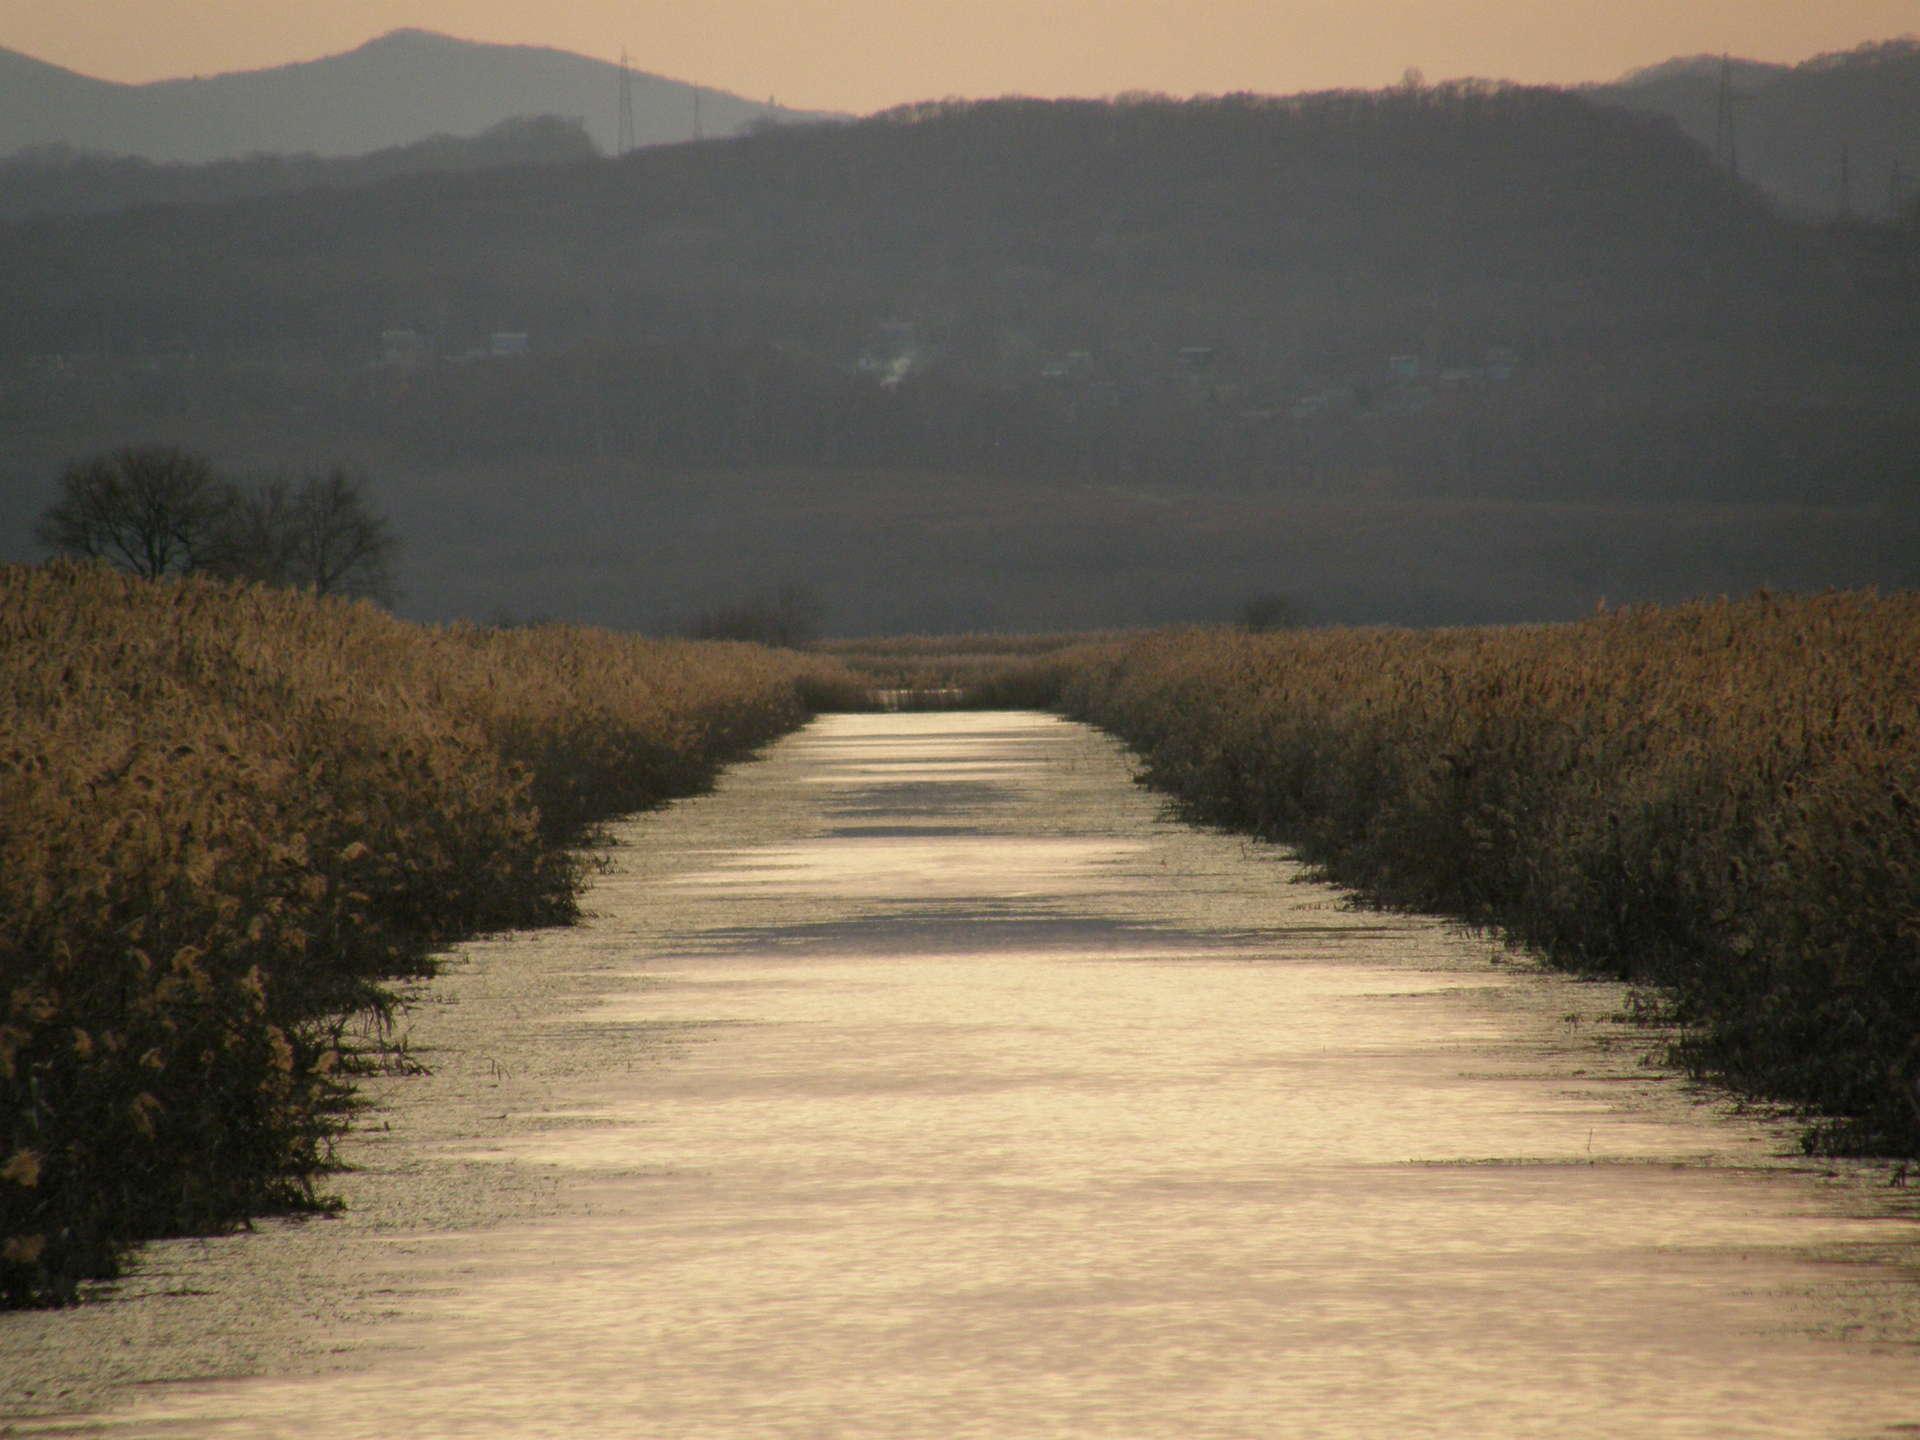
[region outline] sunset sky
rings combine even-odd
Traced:
[[[0,0],[0,45],[107,80],[137,81],[265,66],[343,51],[396,27],[415,26],[476,40],[542,44],[612,60],[625,46],[638,68],[798,106],[864,111],[907,100],[943,96],[1103,94],[1139,88],[1174,93],[1296,90],[1388,84],[1416,66],[1432,80],[1471,75],[1543,82],[1597,81],[1678,54],[1721,52],[1782,62],[1920,31],[1920,0],[576,0],[545,6],[500,0]]]

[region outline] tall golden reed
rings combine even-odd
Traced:
[[[382,980],[426,968],[432,947],[459,933],[569,919],[581,876],[565,846],[594,821],[695,789],[719,763],[800,722],[812,707],[857,692],[850,677],[829,664],[741,645],[649,641],[562,626],[503,632],[407,625],[369,606],[229,583],[141,581],[104,568],[62,563],[0,570],[0,1098],[0,1301],[18,1304],[70,1299],[78,1279],[110,1273],[131,1239],[218,1226],[275,1205],[308,1203],[340,1100],[339,1016],[392,1003]]]
[[[1573,624],[1451,631],[1313,630],[1254,636],[1214,631],[1165,634],[1044,659],[1003,682],[1002,693],[1055,703],[1128,739],[1144,754],[1149,778],[1203,817],[1291,842],[1334,877],[1387,904],[1443,912],[1503,928],[1562,964],[1666,985],[1688,1030],[1683,1057],[1743,1088],[1816,1111],[1810,1147],[1920,1154],[1920,594],[1843,593],[1793,598],[1761,594],[1748,599],[1618,611]]]

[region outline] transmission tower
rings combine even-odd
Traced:
[[[1736,118],[1738,106],[1747,102],[1750,97],[1736,93],[1733,88],[1733,73],[1730,55],[1723,55],[1717,103],[1715,152],[1717,161],[1737,180],[1739,176],[1739,159]]]
[[[623,46],[620,61],[617,155],[623,156],[636,148],[637,140],[632,91],[632,73],[628,53]]]
[[[1852,182],[1850,152],[1849,146],[1843,142],[1840,153],[1837,218],[1844,221],[1852,218]]]
[[[704,139],[701,108],[702,97],[699,88],[695,87],[692,92],[693,128],[693,140],[698,141]]]

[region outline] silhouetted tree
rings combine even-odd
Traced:
[[[399,545],[388,520],[370,505],[367,478],[337,467],[323,474],[309,475],[295,484],[283,479],[270,480],[236,492],[228,517],[224,568],[230,573],[263,582],[392,603],[394,588],[392,564]]]
[[[226,560],[234,495],[205,458],[173,447],[129,447],[73,463],[60,475],[60,496],[43,512],[35,531],[41,542],[59,553],[104,559],[147,578],[221,566]]]
[[[393,594],[392,562],[399,546],[389,523],[369,502],[365,477],[337,468],[293,483],[279,478],[243,488],[221,477],[205,457],[169,447],[131,447],[70,464],[60,477],[60,497],[43,512],[35,531],[43,544],[60,553],[104,559],[144,577],[201,572],[390,602]]]
[[[231,576],[274,584],[289,584],[291,567],[292,487],[287,480],[276,478],[245,487],[231,487],[232,503],[226,518],[226,544],[223,550],[221,569]]]
[[[774,591],[706,612],[696,619],[690,629],[693,638],[739,640],[789,648],[801,648],[817,639],[824,608],[816,595],[804,585],[786,584]]]
[[[1300,609],[1297,603],[1286,595],[1274,592],[1264,592],[1251,597],[1243,603],[1238,612],[1238,623],[1243,630],[1256,633],[1293,628],[1300,624]]]

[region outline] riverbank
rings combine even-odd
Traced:
[[[103,568],[62,563],[0,570],[0,1110],[0,1303],[68,1301],[82,1280],[114,1274],[128,1245],[145,1237],[211,1231],[267,1210],[326,1206],[315,1184],[351,1096],[346,1074],[377,1060],[397,978],[427,971],[434,948],[462,935],[573,919],[583,872],[572,848],[596,822],[699,789],[721,765],[860,690],[837,665],[742,645],[648,641],[559,625],[503,630],[408,625],[370,606],[203,579],[149,583]]]
[[[1045,704],[1102,726],[1139,750],[1147,779],[1199,818],[1291,844],[1323,873],[1385,906],[1444,914],[1499,928],[1560,966],[1660,985],[1685,1033],[1680,1059],[1744,1092],[1804,1108],[1811,1151],[1920,1155],[1920,653],[1920,595],[1858,593],[1638,607],[1567,624],[1442,631],[1344,630],[1161,633],[1038,657],[984,684],[981,702]]]
[[[575,925],[460,944],[406,1013],[430,1074],[374,1080],[367,1121],[342,1138],[344,1214],[151,1247],[109,1304],[0,1316],[0,1407],[21,1434],[154,1440],[325,1440],[804,1436],[1222,1440],[1290,1428],[1335,1438],[1881,1435],[1916,1414],[1912,1198],[1872,1162],[1807,1163],[1787,1132],[1648,1065],[1621,986],[1549,972],[1455,924],[1356,908],[1281,851],[1171,820],[1108,736],[1037,713],[828,716],[723,773],[711,792],[620,822]]]

